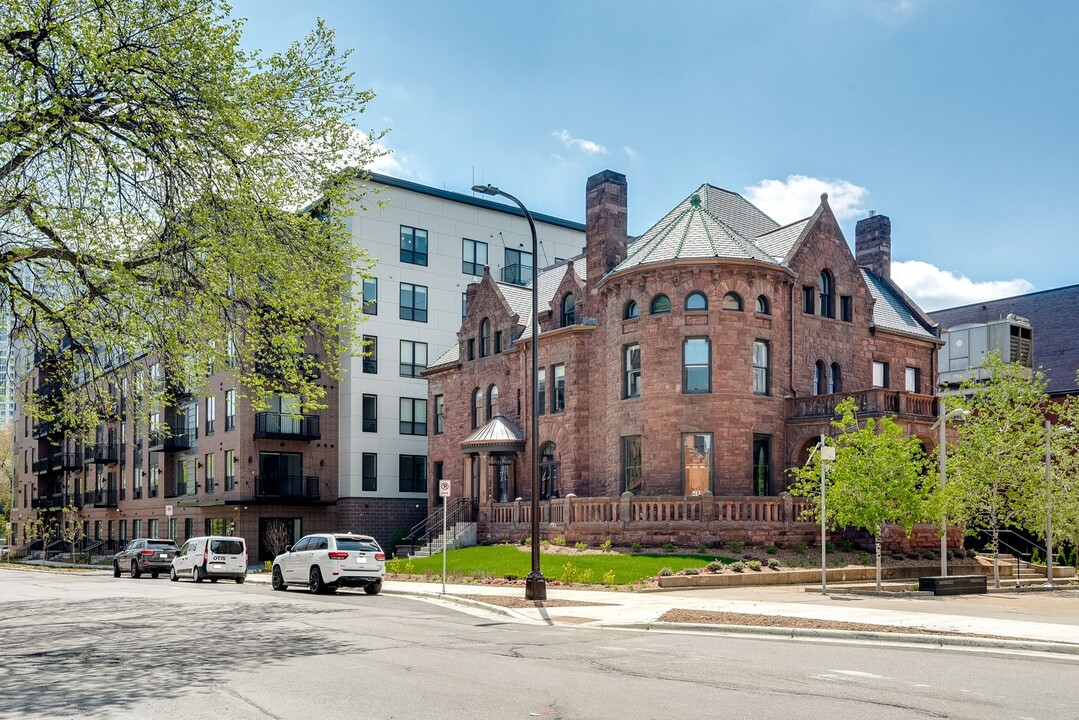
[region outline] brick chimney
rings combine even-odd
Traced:
[[[877,215],[874,211],[870,211],[870,216],[857,222],[856,227],[856,241],[855,245],[856,261],[859,266],[866,267],[876,275],[884,279],[890,279],[890,265],[891,261],[890,244],[891,226],[890,219],[883,215]]]
[[[627,181],[625,175],[608,169],[588,178],[586,189],[586,277],[589,290],[593,292],[599,280],[627,256]]]

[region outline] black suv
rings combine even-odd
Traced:
[[[113,577],[120,577],[124,571],[129,571],[131,578],[138,578],[145,572],[149,573],[152,578],[157,578],[160,573],[170,571],[172,559],[177,555],[179,547],[172,539],[148,539],[140,538],[130,541],[126,547],[114,556],[113,567]]]

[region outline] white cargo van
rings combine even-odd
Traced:
[[[221,536],[192,537],[181,547],[179,552],[172,562],[170,576],[171,581],[178,581],[181,576],[190,578],[195,582],[201,582],[204,578],[216,583],[220,579],[233,579],[237,583],[242,583],[246,580],[247,562],[247,550],[244,538]]]

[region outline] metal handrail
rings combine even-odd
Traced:
[[[437,508],[422,521],[413,526],[408,534],[398,545],[410,547],[410,552],[414,552],[419,548],[433,543],[437,540],[441,540],[440,545],[441,549],[445,550],[449,540],[456,539],[451,528],[455,528],[458,523],[469,523],[474,521],[476,502],[471,498],[454,498]],[[443,516],[445,514],[445,524],[449,538],[442,536]]]
[[[1003,529],[998,531],[998,543],[1006,548],[1019,559],[1033,556],[1033,552],[1024,552],[999,538],[1000,535],[1007,534],[1015,535],[1021,539],[1028,545],[1041,551],[1043,554],[1047,555],[1046,549],[1030,539],[1014,530],[1008,529]],[[982,534],[992,539],[992,532],[982,529],[978,529]],[[1029,564],[1031,560],[1022,560]]]

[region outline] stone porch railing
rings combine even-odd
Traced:
[[[788,400],[788,419],[793,420],[808,420],[834,417],[836,406],[848,397],[853,397],[862,415],[894,415],[905,418],[936,419],[936,399],[931,395],[877,388],[854,392],[794,398]]]

